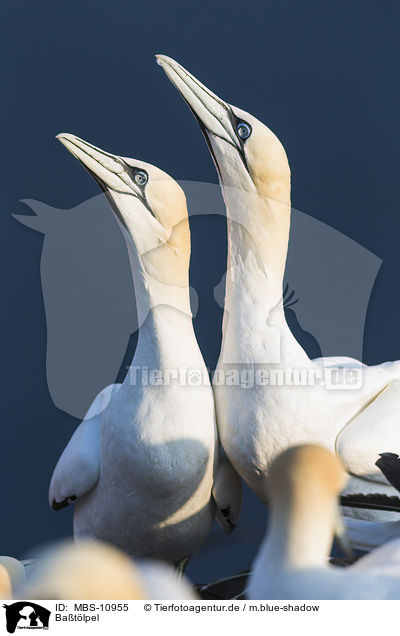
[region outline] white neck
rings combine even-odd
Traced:
[[[205,365],[194,332],[192,318],[174,307],[167,305],[158,305],[149,312],[145,321],[140,327],[138,341],[132,365],[146,367],[150,370],[171,370],[186,367],[196,370],[203,369]]]
[[[258,193],[224,187],[223,191],[227,209],[228,223],[228,270],[234,269],[239,261],[246,262],[251,255],[265,274],[265,286],[269,291],[271,299],[271,309],[278,301],[281,293],[287,253],[290,223],[290,203],[288,204],[261,197]]]
[[[197,343],[193,327],[188,280],[186,286],[179,286],[160,281],[154,276],[150,275],[129,239],[127,239],[128,249],[134,284],[139,330],[138,341],[133,361],[131,366],[147,367],[151,370],[175,369],[186,365],[195,369],[205,367],[203,359]]]
[[[230,310],[235,308],[244,291],[253,305],[261,306],[268,312],[279,305],[282,298],[282,291],[283,273],[272,269],[265,255],[261,250],[247,228],[240,224],[228,218],[228,262],[226,282],[226,288],[225,309]]]
[[[223,327],[222,357],[220,363],[235,362],[231,358],[236,356],[236,362],[281,363],[294,366],[307,364],[308,357],[292,335],[285,320],[282,296],[283,279],[286,261],[290,222],[290,204],[264,199],[253,193],[223,189],[228,218],[228,266],[226,280],[225,309]]]
[[[261,549],[259,557],[268,569],[298,569],[318,567],[323,567],[330,552],[333,538],[333,507],[331,502],[304,501],[302,506],[284,504],[280,502],[278,510],[274,513],[273,506],[271,524]]]
[[[165,305],[176,309],[191,317],[189,286],[187,280],[186,285],[180,286],[163,281],[158,278],[156,272],[152,275],[146,268],[130,242],[130,239],[127,239],[129,257],[134,284],[138,322],[139,326],[145,322],[151,310],[158,306]]]

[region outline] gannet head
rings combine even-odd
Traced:
[[[11,598],[12,594],[12,584],[11,577],[7,569],[4,565],[0,563],[0,599],[7,599]]]
[[[22,583],[25,577],[24,565],[18,560],[12,557],[6,556],[0,556],[0,598],[6,599],[12,597],[12,594],[15,587]]]
[[[89,171],[105,193],[117,217],[133,242],[140,257],[149,253],[152,264],[161,271],[167,267],[171,271],[176,269],[176,284],[183,284],[187,273],[190,250],[190,239],[186,201],[183,190],[170,176],[158,168],[142,161],[111,154],[71,134],[62,133],[56,136],[60,141]],[[182,276],[179,275],[180,266]]]
[[[157,60],[189,106],[196,118],[205,137],[216,166],[223,187],[239,188],[249,192],[255,192],[261,197],[290,204],[290,169],[285,151],[280,141],[270,129],[249,113],[227,103],[213,93],[173,59],[163,55],[157,55]]]
[[[344,528],[338,504],[338,496],[346,484],[347,477],[339,460],[334,454],[327,449],[317,445],[307,444],[290,448],[278,456],[272,463],[268,477],[268,493],[272,509],[277,515],[290,508],[292,515],[300,522],[310,508],[322,515],[330,518],[332,537],[336,536],[343,550],[348,556],[352,556],[352,550]]]
[[[20,590],[21,598],[26,597],[32,599],[71,599],[76,598],[99,599],[145,599],[148,595],[146,583],[142,581],[139,571],[129,557],[113,546],[93,540],[81,540],[75,543],[66,542],[45,549],[43,553],[39,555],[38,564]]]

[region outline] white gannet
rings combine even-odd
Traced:
[[[12,598],[15,588],[20,585],[25,578],[25,570],[23,562],[13,557],[7,556],[0,556],[0,598],[5,599]]]
[[[332,452],[323,447],[314,445],[303,445],[288,449],[275,459],[271,466],[267,484],[271,513],[268,530],[253,564],[247,594],[250,599],[398,599],[400,594],[400,539],[389,542],[366,555],[350,566],[338,568],[329,564],[328,560],[333,538],[335,534],[346,544],[346,536],[338,505],[338,496],[346,481],[347,477],[339,460]]]
[[[293,444],[318,443],[336,451],[351,477],[344,494],[361,499],[378,494],[382,498],[399,495],[374,464],[378,454],[388,448],[400,447],[399,407],[400,403],[400,361],[368,367],[353,359],[342,357],[311,360],[293,336],[285,320],[282,298],[282,287],[289,233],[291,205],[290,192],[290,169],[284,148],[272,131],[250,114],[225,102],[214,94],[174,60],[165,56],[157,56],[158,62],[196,116],[215,162],[227,211],[228,229],[228,257],[222,345],[214,382],[218,430],[223,447],[234,468],[261,499],[265,500],[265,483],[270,463],[277,454]],[[227,374],[244,371],[259,373],[253,387],[225,381]],[[349,380],[345,388],[327,389],[317,378],[341,378],[345,372]],[[393,519],[394,513],[358,510],[351,513],[366,519]],[[299,385],[299,372],[306,376],[306,386]]]
[[[40,599],[89,599],[110,600],[119,599],[123,600],[134,599],[196,599],[197,597],[191,585],[183,578],[179,579],[170,565],[153,561],[133,561],[124,553],[113,546],[95,540],[81,540],[75,543],[67,542],[46,549],[38,556],[38,563],[21,586],[15,590],[19,598]]]
[[[10,574],[7,568],[0,562],[0,599],[8,599],[12,597],[12,583]]]
[[[131,556],[149,556],[175,563],[181,562],[199,549],[207,535],[215,515],[215,504],[211,493],[217,453],[214,403],[205,365],[194,334],[189,298],[188,275],[190,252],[190,234],[185,196],[178,184],[163,171],[147,163],[110,154],[70,134],[60,134],[58,139],[92,174],[104,190],[120,222],[125,235],[131,260],[140,328],[136,352],[124,382],[105,389],[98,395],[85,418],[76,430],[60,458],[52,476],[49,493],[50,504],[57,509],[77,500],[74,515],[74,538],[89,537],[106,541],[122,549]],[[190,373],[196,374],[196,382],[190,382]]]

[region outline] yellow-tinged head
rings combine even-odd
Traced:
[[[323,496],[335,500],[346,484],[347,477],[339,460],[332,452],[322,446],[307,444],[290,448],[278,456],[272,463],[268,477],[268,493],[271,500],[276,499],[282,501],[295,495],[300,494],[311,501],[317,497]]]
[[[276,527],[288,537],[286,549],[298,560],[306,559],[308,547],[318,556],[325,558],[328,554],[333,536],[335,536],[347,556],[352,558],[353,552],[342,519],[338,504],[338,496],[347,483],[347,476],[339,459],[329,450],[321,446],[310,444],[306,444],[290,448],[277,457],[272,464],[268,477],[268,498],[271,503],[273,522],[275,518]],[[315,542],[321,542],[322,548],[319,555]]]
[[[265,198],[288,204],[290,203],[290,169],[285,151],[280,141],[268,127],[248,113],[223,101],[174,60],[164,55],[158,55],[156,59],[189,106],[196,118],[206,139],[221,179],[222,185],[256,193]]]
[[[0,599],[8,599],[12,597],[12,584],[10,575],[8,571],[4,565],[0,563]]]
[[[0,598],[5,599],[12,598],[15,588],[22,583],[25,577],[25,571],[23,563],[17,559],[9,556],[0,556]]]
[[[142,261],[144,256],[151,271],[149,273],[159,280],[181,286],[186,286],[190,254],[190,235],[185,194],[179,185],[167,174],[157,167],[139,160],[118,156],[104,151],[72,134],[63,133],[56,136],[61,142],[89,171],[105,193],[117,217],[133,242],[138,255]]]
[[[75,543],[69,542],[49,549],[38,557],[38,564],[21,590],[22,594],[31,599],[97,599],[101,600],[112,599],[145,599],[147,595],[139,574],[134,564],[123,552],[112,546],[97,541],[83,540]]]

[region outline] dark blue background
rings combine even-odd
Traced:
[[[400,6],[395,0],[335,0],[324,4],[317,0],[245,2],[205,0],[198,4],[174,0],[146,2],[101,1],[3,0],[1,12],[1,172],[2,299],[2,396],[0,553],[19,555],[39,542],[71,532],[71,512],[51,513],[47,505],[47,487],[52,468],[77,422],[52,406],[45,379],[46,328],[39,273],[42,235],[29,231],[10,217],[10,213],[27,213],[20,199],[35,198],[60,208],[69,208],[99,192],[96,185],[53,138],[60,131],[73,132],[117,154],[138,157],[160,166],[177,179],[216,181],[216,172],[195,121],[153,59],[158,51],[174,57],[226,100],[255,114],[275,131],[287,149],[293,176],[293,206],[339,229],[381,257],[384,262],[373,291],[366,326],[364,358],[369,364],[400,357],[398,278],[400,218],[398,195],[400,146],[399,30]],[[208,364],[215,364],[219,348],[221,312],[212,299],[212,289],[222,275],[226,260],[224,219],[198,216],[192,223],[193,240],[192,281],[200,294],[200,310],[195,327]],[[214,531],[206,550],[195,559],[190,572],[197,580],[246,568],[264,531],[263,509],[253,497],[247,495],[244,518],[230,539]],[[207,248],[207,269],[200,261],[204,244]]]

